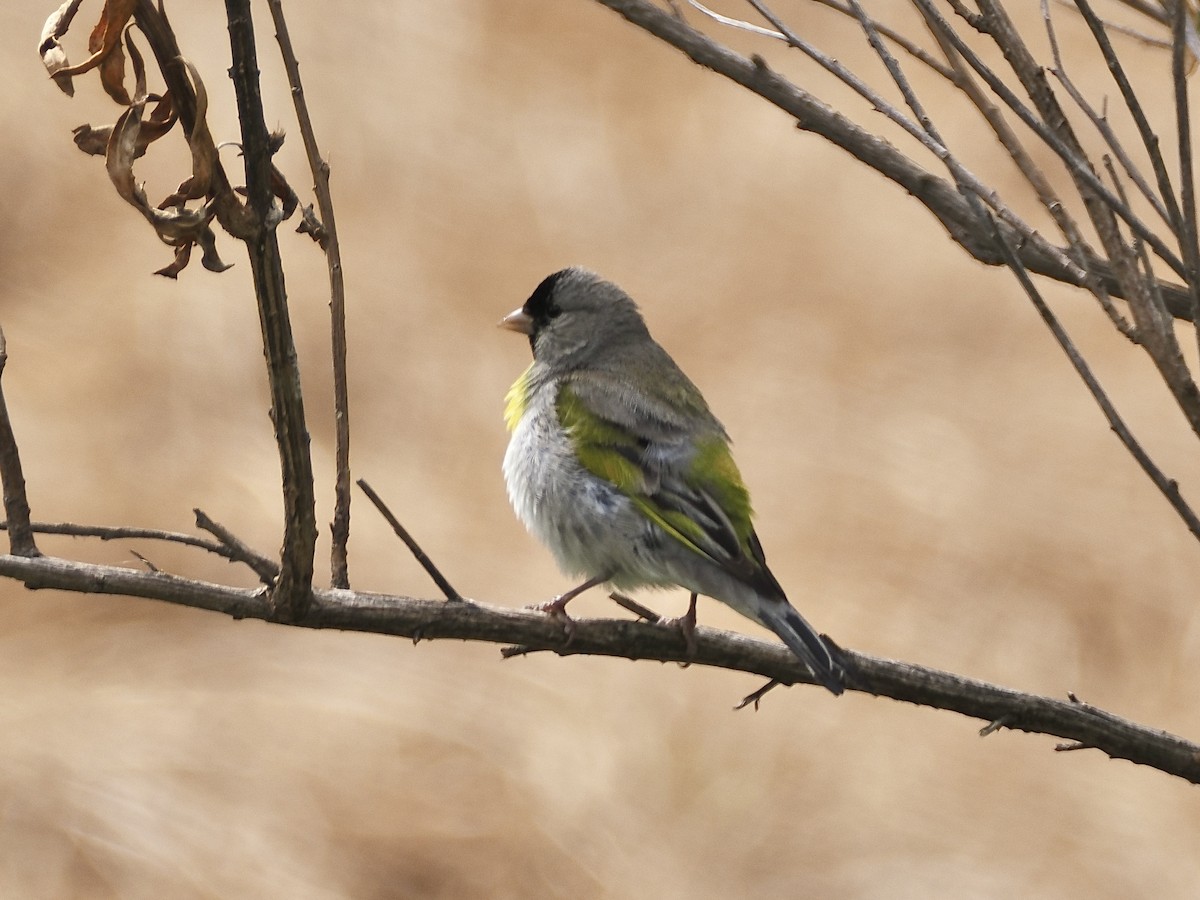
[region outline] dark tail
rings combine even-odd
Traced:
[[[817,681],[835,695],[841,695],[844,691],[844,671],[835,661],[825,642],[798,612],[786,601],[769,604],[769,608],[760,610],[764,615],[764,624],[777,634],[783,641],[809,669]]]

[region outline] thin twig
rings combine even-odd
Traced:
[[[873,107],[919,142],[951,171],[954,180],[960,191],[965,188],[976,194],[1008,224],[1022,236],[1033,237],[1035,230],[1001,200],[996,191],[983,182],[962,164],[931,131],[927,124],[915,122],[868,85],[854,72],[798,35],[761,0],[747,0],[755,9],[787,38],[789,45],[799,50],[870,103]],[[755,61],[762,70],[767,68],[765,62],[756,56]]]
[[[1060,83],[1102,136],[1128,176],[1138,188],[1142,195],[1153,207],[1166,224],[1174,229],[1176,225],[1161,198],[1156,194],[1132,160],[1105,117],[1096,112],[1069,76],[1062,58],[1047,0],[1042,0],[1042,11],[1054,63],[1054,67],[1050,71]],[[1164,189],[1170,192],[1169,182]]]
[[[740,19],[732,18],[718,13],[706,7],[695,0],[688,0],[689,5],[720,24],[749,32],[756,35],[768,37],[782,41],[787,42],[787,37],[780,32],[758,26]]]
[[[1133,28],[1111,20],[1101,20],[1104,30],[1108,32],[1117,32],[1131,37],[1140,42],[1158,49],[1170,49],[1171,41],[1145,33]],[[1053,0],[1056,4],[1075,14],[1079,14],[1078,6],[1071,0]],[[1158,14],[1151,17],[1160,24],[1165,24],[1165,15],[1160,7],[1154,7]],[[1129,0],[1117,0],[1117,2],[1132,6]],[[1145,10],[1139,9],[1139,13]]]
[[[997,106],[980,87],[961,56],[933,22],[925,20],[926,26],[939,45],[956,74],[954,82],[981,114],[1029,184],[1067,242],[1067,252],[1083,273],[1082,282],[1098,300],[1105,313],[1122,334],[1134,341],[1132,327],[1112,303],[1107,285],[1094,266],[1097,256],[1084,237],[1077,223],[1059,197],[1040,167],[1032,158]]]
[[[226,545],[190,534],[163,530],[132,526],[105,526],[64,523],[30,522],[30,528],[36,534],[41,534],[80,537],[91,537],[104,541],[137,539],[146,540],[157,540],[201,549],[230,561],[240,562]],[[0,523],[0,530],[7,529],[7,523]]]
[[[952,83],[956,81],[956,73],[938,60],[931,54],[898,32],[876,19],[872,18],[868,21],[876,31],[901,48],[907,53]],[[849,17],[854,17],[855,13],[849,4],[834,0],[814,0],[814,2],[835,10]]]
[[[274,585],[280,571],[279,565],[274,561],[260,554],[222,525],[213,520],[198,507],[193,509],[197,527],[214,535],[226,551],[225,555],[233,561],[244,563],[255,572],[263,583],[269,587]]]
[[[1159,490],[1166,498],[1193,536],[1200,540],[1200,519],[1182,497],[1177,482],[1167,477],[1156,465],[1129,430],[1071,339],[1042,297],[1013,249],[1003,235],[998,224],[992,220],[993,237],[1024,290],[1098,405],[1113,431]]]
[[[651,622],[658,622],[663,618],[657,612],[620,593],[614,592],[609,594],[609,598],[623,608],[644,620]]]
[[[136,550],[130,549],[130,553],[142,563],[150,573],[160,573],[161,571],[158,566],[145,556]]]
[[[1159,138],[1149,122],[1106,31],[1104,24],[1091,6],[1089,0],[1075,0],[1075,5],[1086,23],[1131,116],[1151,164],[1162,200],[1166,207],[1166,218],[1176,236],[1180,234],[1184,224],[1167,169],[1160,150]]]
[[[980,87],[962,57],[934,24],[926,20],[925,25],[939,45],[956,75],[954,82],[981,114],[999,141],[1033,189],[1040,202],[1054,220],[1060,232],[1067,241],[1068,253],[1083,273],[1083,281],[1094,293],[1107,298],[1107,293],[1100,294],[1102,283],[1091,264],[1096,255],[1089,246],[1075,221],[1059,198],[1043,172],[1031,157],[999,108]],[[1110,302],[1106,308],[1113,309]]]
[[[393,514],[384,502],[365,480],[359,478],[356,482],[391,526],[396,534],[406,545],[410,551],[449,601],[461,602],[465,599],[448,581]]]
[[[3,483],[3,502],[9,528],[10,553],[18,556],[35,557],[40,555],[30,525],[30,510],[19,452],[2,387],[2,378],[7,362],[7,344],[2,328],[0,328],[0,479]]]
[[[290,38],[280,0],[268,0],[295,107],[298,124],[314,180],[314,190],[321,213],[320,245],[325,251],[329,275],[332,357],[335,417],[335,457],[336,473],[334,515],[331,525],[331,585],[336,588],[349,588],[348,545],[350,526],[351,480],[349,459],[350,439],[344,278],[330,185],[330,166],[321,155],[304,95],[297,59]]]
[[[1162,5],[1157,4],[1152,0],[1118,0],[1116,1],[1162,24],[1168,24],[1168,19],[1167,14]]]
[[[1165,307],[1155,278],[1152,260],[1143,242],[1135,236],[1132,241],[1132,250],[1136,255],[1144,275],[1150,307],[1155,315],[1154,324],[1159,331],[1165,331],[1171,327],[1171,321]],[[1122,183],[1109,156],[1105,155],[1103,159],[1107,173],[1120,197],[1126,201],[1126,194]]]
[[[854,16],[863,30],[869,45],[882,62],[893,82],[900,91],[905,102],[916,117],[924,131],[942,147],[947,147],[946,143],[904,73],[897,59],[887,48],[869,16],[859,0],[849,0]]]

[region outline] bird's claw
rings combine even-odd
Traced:
[[[539,604],[534,604],[527,608],[547,614],[550,618],[561,620],[568,644],[574,639],[576,628],[576,622],[566,611],[566,604],[575,596],[563,594],[553,600]]]
[[[658,621],[659,625],[678,629],[682,634],[685,644],[687,659],[682,665],[686,668],[696,656],[698,648],[696,636],[696,627],[697,619],[696,612],[697,594],[692,594],[688,610],[686,614],[680,617],[659,617]]]

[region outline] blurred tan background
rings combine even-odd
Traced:
[[[330,160],[349,291],[354,475],[372,482],[465,595],[514,606],[549,598],[567,585],[509,511],[500,474],[503,393],[527,362],[528,345],[494,327],[549,271],[578,262],[610,276],[639,299],[654,333],[699,384],[733,435],[774,570],[808,618],[845,645],[1056,696],[1066,693],[1184,736],[1200,737],[1194,675],[1200,663],[1200,549],[1120,447],[1010,275],[971,262],[914,202],[757,99],[693,65],[593,3],[374,3],[290,5],[290,21],[322,147]],[[977,722],[853,694],[837,700],[814,688],[772,692],[760,712],[730,710],[758,681],[736,673],[548,656],[502,662],[496,647],[293,630],[136,600],[38,593],[0,584],[0,896],[16,898],[765,897],[1192,897],[1199,877],[1200,806],[1186,783],[1090,752],[1055,754],[1051,738],[1001,732],[981,741]],[[69,138],[75,124],[112,122],[118,111],[89,79],[69,101],[44,77],[34,49],[51,1],[2,8],[0,316],[11,354],[4,385],[21,444],[35,519],[190,529],[196,505],[266,552],[279,546],[278,474],[248,268],[240,246],[222,238],[223,276],[191,266],[176,284],[150,274],[171,256]],[[1110,330],[1089,299],[1055,287],[1047,291],[1148,448],[1193,499],[1200,495],[1196,446],[1144,358]],[[332,441],[324,260],[289,224],[283,240],[318,473],[322,528],[330,516]],[[216,139],[237,139],[220,6],[177,2],[168,7],[184,49],[208,79]],[[350,571],[356,588],[435,596],[423,573],[356,494]],[[169,571],[251,584],[244,571],[167,545],[41,539],[48,552],[138,567],[135,550]],[[309,182],[264,7],[256,4],[268,119],[293,133],[280,164],[303,194]],[[863,43],[848,24],[806,5],[779,6],[808,36],[853,62]],[[967,115],[940,122],[980,171],[1003,186],[1012,175]],[[176,143],[138,165],[156,201],[184,175],[185,152]],[[847,99],[773,45],[727,34],[739,46],[764,52],[837,104]],[[700,621],[751,632],[756,627],[709,600]],[[99,4],[85,3],[69,45],[76,59]],[[1166,72],[1166,54],[1128,46],[1144,73]],[[578,601],[581,615],[619,614],[598,592]],[[1090,55],[1076,79],[1112,94]],[[669,615],[683,612],[684,595],[643,597]],[[852,102],[846,111],[875,128],[881,117]],[[1063,40],[1079,40],[1082,29],[1063,14]]]

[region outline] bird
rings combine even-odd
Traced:
[[[637,304],[619,286],[584,268],[571,266],[544,277],[523,305],[502,318],[500,326],[528,337],[533,360],[507,392],[504,415],[510,435],[502,466],[509,498],[524,527],[549,548],[563,572],[586,580],[538,608],[565,616],[566,604],[585,590],[605,584],[617,590],[681,587],[692,593],[688,613],[680,622],[692,648],[697,594],[714,598],[775,633],[808,668],[815,680],[837,696],[844,691],[845,672],[825,641],[790,603],[770,568],[752,522],[751,499],[731,452],[729,436],[694,383],[652,337]]]

